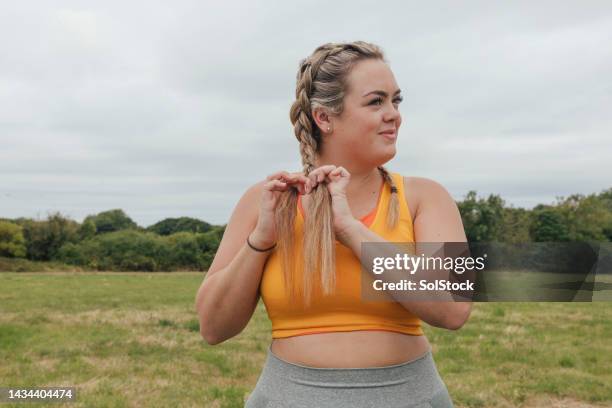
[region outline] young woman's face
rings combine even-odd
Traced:
[[[333,149],[336,154],[341,152],[367,166],[376,166],[381,165],[392,159],[396,153],[396,143],[398,132],[402,119],[399,110],[399,104],[401,100],[399,89],[392,72],[385,62],[378,60],[365,60],[355,64],[348,77],[348,91],[345,95],[343,113],[338,117],[332,118],[332,133],[328,140],[334,145]],[[394,131],[394,134],[386,135],[381,132]]]

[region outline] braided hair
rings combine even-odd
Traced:
[[[301,61],[296,79],[296,98],[290,109],[290,117],[299,146],[304,173],[307,177],[317,166],[317,159],[322,143],[322,135],[314,120],[313,111],[320,107],[335,115],[340,115],[344,108],[343,104],[347,88],[347,77],[356,63],[366,59],[378,59],[386,62],[383,51],[375,45],[361,41],[348,43],[328,43],[320,46],[308,57]],[[306,305],[309,305],[315,281],[319,281],[325,295],[331,293],[335,285],[335,239],[331,209],[332,201],[331,196],[325,185],[319,183],[312,191],[304,227],[303,240],[304,265],[296,265],[296,257],[293,251],[295,241],[294,224],[296,213],[298,191],[294,187],[281,194],[275,216],[275,222],[281,256],[281,263],[286,286],[293,298],[304,297]],[[392,194],[388,210],[387,227],[393,229],[397,224],[399,217],[398,189],[388,171],[382,166],[377,167]],[[303,291],[298,291],[294,281],[295,267],[303,267]]]

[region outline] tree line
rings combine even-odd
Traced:
[[[504,200],[498,195],[490,195],[486,198],[478,198],[475,191],[470,191],[463,201],[457,202],[467,237],[469,242],[499,242],[514,243],[537,242],[612,242],[612,187],[597,194],[584,195],[575,194],[565,198],[557,198],[556,203],[549,205],[539,204],[530,210],[506,205]]]
[[[146,271],[207,270],[211,264],[225,230],[225,225],[213,225],[191,217],[168,218],[145,228],[138,226],[122,209],[114,209],[87,216],[81,224],[57,212],[49,215],[45,220],[0,218],[0,256],[10,258],[21,258],[33,261],[56,261],[89,269],[115,271]],[[577,194],[557,199],[556,203],[549,205],[540,204],[529,210],[506,205],[505,201],[498,195],[492,194],[485,198],[478,198],[476,191],[470,191],[462,201],[457,202],[467,237],[469,242],[499,242],[516,243],[539,242],[612,242],[612,187],[598,194],[585,195]]]
[[[224,232],[226,226],[216,226],[194,218],[185,217],[177,218],[168,218],[146,228],[140,227],[121,209],[114,209],[87,216],[81,224],[57,212],[49,215],[46,220],[35,220],[27,218],[9,219],[0,219],[0,256],[16,258],[23,258],[33,261],[57,261],[94,270],[125,271],[163,271],[186,270],[206,270],[211,264]]]

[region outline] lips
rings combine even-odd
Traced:
[[[396,137],[396,130],[387,130],[389,131],[380,132],[380,134],[386,137],[391,139],[395,139]]]

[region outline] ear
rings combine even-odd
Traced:
[[[333,125],[331,121],[330,117],[326,111],[320,108],[318,108],[313,111],[313,117],[316,124],[319,127],[321,134],[328,134],[333,132]]]

